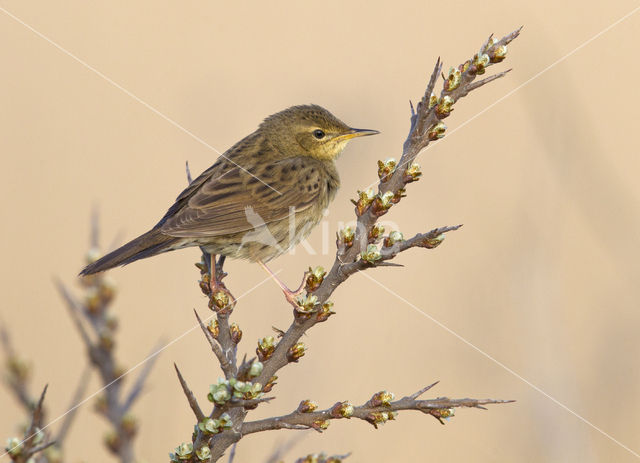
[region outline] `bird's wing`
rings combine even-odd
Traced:
[[[213,174],[189,193],[188,198],[182,195],[178,199],[184,204],[163,219],[157,226],[163,234],[176,237],[209,237],[252,230],[262,225],[285,219],[294,212],[299,212],[312,206],[326,188],[326,181],[322,181],[318,166],[303,162],[298,159],[285,159],[264,167],[259,174],[254,175],[239,167],[231,168],[221,175]]]

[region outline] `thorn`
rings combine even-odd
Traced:
[[[440,382],[439,380],[423,388],[410,396],[410,398],[415,400],[416,399],[429,390],[439,383]]]

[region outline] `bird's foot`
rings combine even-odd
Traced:
[[[257,261],[265,270],[272,279],[276,282],[283,292],[286,300],[296,309],[301,306],[298,300],[301,295],[305,292],[308,275],[309,272],[305,272],[302,282],[296,290],[292,290],[287,287],[262,261]]]

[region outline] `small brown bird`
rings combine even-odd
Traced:
[[[217,159],[215,163],[198,177],[180,194],[164,216],[151,230],[87,266],[82,270],[81,275],[92,274],[165,252],[198,245],[209,254],[245,259],[262,264],[280,255],[306,237],[321,218],[324,210],[335,196],[340,183],[335,161],[351,138],[378,134],[376,130],[352,129],[319,105],[302,105],[289,108],[265,118],[257,130],[237,143]]]

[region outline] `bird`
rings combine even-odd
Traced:
[[[293,106],[266,117],[255,131],[238,142],[220,156],[213,165],[192,181],[177,197],[174,203],[152,229],[86,266],[79,274],[86,276],[174,250],[197,246],[212,257],[210,265],[212,291],[218,278],[214,278],[216,255],[220,256],[219,268],[226,257],[246,260],[260,264],[279,284],[289,302],[294,303],[294,297],[302,290],[291,291],[265,266],[267,262],[286,252],[307,236],[323,216],[324,211],[334,198],[340,186],[340,179],[335,162],[351,139],[378,134],[377,130],[352,128],[320,105],[311,104]]]

